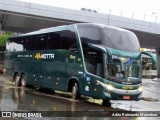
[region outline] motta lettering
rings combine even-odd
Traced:
[[[36,53],[35,58],[38,59],[54,59],[54,54],[46,54]]]

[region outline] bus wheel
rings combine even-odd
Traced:
[[[20,78],[18,74],[16,74],[14,78],[15,84],[15,86],[19,87],[20,85]]]
[[[78,86],[79,85],[75,82],[74,84],[73,82],[72,91],[72,97],[75,101],[75,99],[79,99],[80,97]]]
[[[103,100],[102,105],[103,106],[111,107],[111,102],[108,100]]]
[[[26,85],[26,78],[25,74],[23,74],[20,79],[21,85],[23,87],[27,86]]]

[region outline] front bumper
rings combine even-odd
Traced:
[[[112,87],[109,85],[107,85],[103,83],[98,81],[98,82],[102,87],[103,85],[104,90],[103,93],[103,99],[106,100],[104,99],[109,100],[139,100],[142,92],[142,88],[141,90],[136,89],[134,90],[128,90],[120,89],[113,87]]]
[[[106,96],[106,98],[109,98],[113,100],[139,100],[140,96],[142,92],[141,92],[137,90],[126,90],[114,88],[112,90],[108,90],[104,91],[104,96]],[[128,98],[129,99],[125,99],[126,95]]]

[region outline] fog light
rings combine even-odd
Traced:
[[[139,87],[137,90],[140,92],[142,92],[142,87]]]

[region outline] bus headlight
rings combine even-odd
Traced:
[[[4,76],[6,72],[6,71],[4,67],[3,72]]]
[[[97,82],[97,83],[105,88],[107,88],[107,90],[113,90],[114,89],[112,85],[109,85],[99,81],[98,79]]]
[[[142,92],[142,86],[140,86],[137,90],[140,92]]]
[[[113,90],[113,86],[111,85],[106,85],[107,89],[109,90]]]

